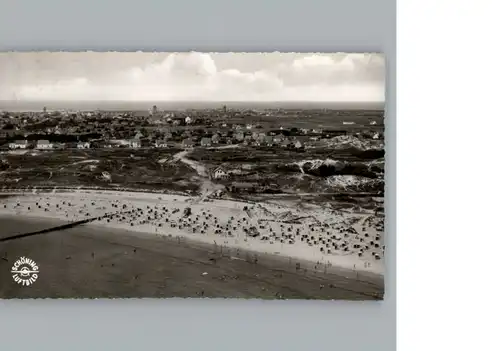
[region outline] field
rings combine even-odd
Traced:
[[[4,185],[13,188],[48,187],[96,187],[119,188],[168,191],[190,193],[198,190],[197,182],[191,179],[197,173],[182,162],[171,162],[174,154],[181,150],[175,149],[167,149],[160,151],[153,149],[130,150],[124,149],[114,149],[112,150],[73,150],[41,151],[31,150],[25,153],[12,153],[2,155],[4,169],[0,174]],[[109,174],[109,177],[103,176],[103,171],[105,175]]]

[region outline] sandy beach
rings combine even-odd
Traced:
[[[254,263],[248,252],[241,250],[238,258],[228,255],[226,249],[222,253],[211,245],[161,236],[152,235],[120,229],[112,229],[95,226],[86,225],[0,243],[0,298],[119,298],[170,297],[185,298],[200,297],[213,298],[318,299],[377,300],[383,298],[383,280],[373,276],[354,277],[340,269],[332,269],[326,272],[302,269],[296,270],[294,265],[289,265],[287,260],[274,255],[260,255],[258,263]],[[0,216],[2,227],[0,238],[53,227],[63,222],[50,219],[16,218],[9,216]],[[15,283],[10,273],[13,262],[22,256],[35,260],[40,269],[39,277],[35,284],[27,288]]]
[[[384,270],[383,249],[383,236],[372,224],[374,215],[334,212],[321,209],[316,207],[296,209],[277,204],[255,204],[224,200],[197,201],[193,198],[182,196],[161,194],[103,191],[76,190],[36,194],[12,194],[8,198],[0,198],[0,215],[14,216],[18,218],[24,216],[60,220],[67,223],[90,218],[108,216],[86,225],[112,229],[123,229],[144,234],[183,238],[230,249],[236,252],[240,249],[261,254],[276,255],[315,263],[318,270],[324,267],[338,267],[363,272],[368,272],[383,275]]]

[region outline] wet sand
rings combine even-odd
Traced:
[[[124,230],[114,230],[87,225],[74,228],[0,243],[0,298],[105,298],[182,297],[253,298],[377,300],[383,298],[383,278],[367,276],[359,277],[350,276],[341,270],[332,269],[327,272],[299,269],[285,259],[260,254],[257,263],[253,263],[253,254],[242,250],[236,256],[232,253],[232,258],[218,247],[169,238],[165,236],[146,235]],[[2,216],[0,220],[0,238],[61,225],[61,221],[8,217]],[[10,272],[12,265],[21,256],[30,258],[37,262],[40,272],[38,279],[32,286],[26,287],[15,283]]]

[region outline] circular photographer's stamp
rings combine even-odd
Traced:
[[[21,257],[14,264],[11,271],[13,278],[15,282],[24,286],[30,286],[37,281],[39,272],[39,268],[35,261],[29,258]]]

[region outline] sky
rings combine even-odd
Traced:
[[[343,102],[354,103],[358,102],[381,103],[385,102],[385,60],[383,54],[360,54],[336,53],[332,54],[260,53],[205,53],[85,52],[19,52],[0,53],[0,100],[24,102],[45,101],[252,101],[260,102],[277,101]]]

